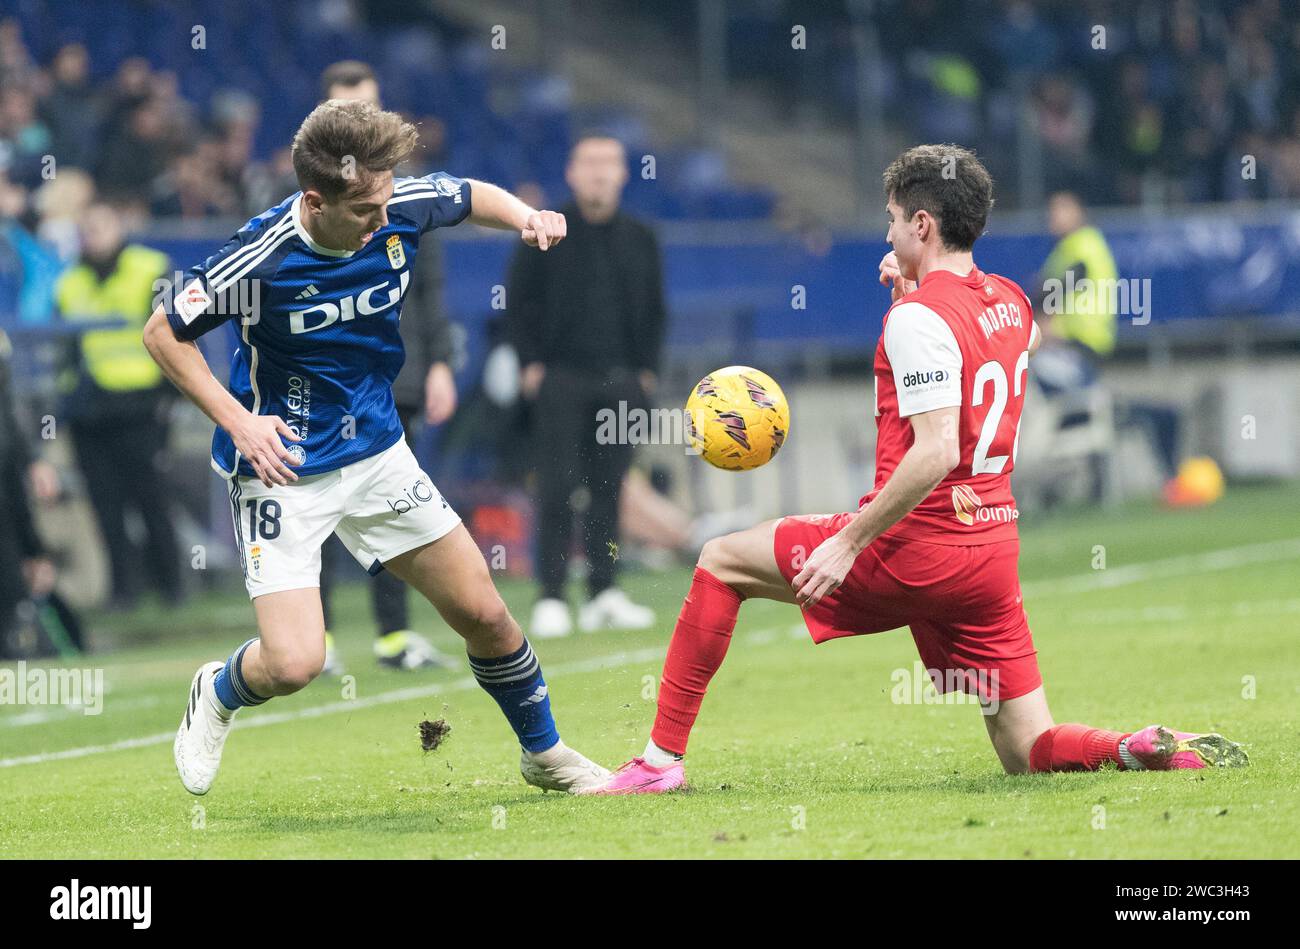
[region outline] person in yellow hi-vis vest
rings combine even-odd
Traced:
[[[1044,344],[1034,359],[1034,375],[1047,396],[1059,398],[1065,405],[1064,425],[1072,423],[1071,409],[1080,393],[1099,382],[1100,366],[1115,351],[1118,320],[1117,303],[1129,296],[1119,290],[1120,275],[1108,243],[1101,230],[1088,222],[1086,211],[1077,195],[1064,190],[1050,196],[1047,208],[1048,227],[1057,241],[1040,272],[1040,306],[1045,318]],[[1176,410],[1164,404],[1130,401],[1117,406],[1116,425],[1135,425],[1145,430],[1167,479],[1176,473],[1180,419]],[[1094,458],[1094,497],[1100,496],[1101,459]]]
[[[1048,227],[1058,240],[1040,272],[1044,281],[1059,280],[1059,305],[1053,308],[1047,329],[1053,337],[1077,344],[1093,359],[1105,359],[1115,349],[1117,317],[1113,304],[1116,297],[1108,289],[1116,284],[1119,274],[1108,243],[1100,230],[1088,222],[1083,206],[1077,196],[1069,192],[1059,192],[1051,196],[1048,206]]]
[[[59,380],[61,399],[60,416],[72,432],[76,457],[108,551],[111,568],[111,605],[116,608],[131,608],[144,586],[151,586],[170,604],[182,598],[179,552],[167,491],[159,489],[165,478],[162,458],[166,448],[171,390],[142,343],[142,329],[153,309],[158,281],[169,274],[168,256],[145,246],[127,243],[119,214],[111,206],[97,202],[86,210],[80,223],[81,253],[78,261],[63,274],[56,285],[56,305],[66,323],[124,321],[119,327],[88,329],[75,337]],[[146,531],[142,550],[127,530],[127,511],[136,511]]]

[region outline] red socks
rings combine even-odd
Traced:
[[[1119,752],[1119,744],[1129,733],[1113,732],[1073,723],[1054,726],[1038,737],[1030,752],[1030,772],[1061,771],[1096,771],[1107,761],[1123,767]]]
[[[659,692],[657,713],[650,739],[660,748],[678,755],[685,753],[688,739],[709,683],[724,659],[737,619],[741,598],[738,593],[702,567],[697,566],[669,645]]]
[[[675,754],[684,754],[707,687],[725,657],[737,619],[742,596],[705,569],[697,566],[669,645],[659,692],[657,714],[650,737],[656,746]],[[1108,731],[1079,724],[1062,724],[1045,731],[1035,742],[1030,753],[1030,772],[1097,770],[1108,761],[1123,767],[1118,745],[1129,733]]]

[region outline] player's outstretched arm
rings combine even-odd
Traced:
[[[268,486],[296,481],[298,476],[287,466],[295,463],[290,458],[280,436],[296,442],[300,440],[278,416],[257,416],[248,411],[216,380],[196,343],[176,338],[163,307],[158,307],[146,324],[143,335],[147,350],[177,388],[215,423],[229,433],[240,455],[247,459],[261,481]]]
[[[518,230],[524,243],[545,251],[566,237],[567,225],[564,216],[557,212],[534,209],[518,198],[498,186],[472,179],[467,179],[471,187],[472,207],[469,219],[475,223],[493,228]]]
[[[959,463],[959,407],[953,406],[910,416],[915,440],[882,489],[844,528],[816,548],[792,583],[799,605],[812,605],[841,584],[858,556],[866,547],[923,501]]]

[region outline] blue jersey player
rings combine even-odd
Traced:
[[[405,358],[398,331],[402,300],[422,232],[469,221],[518,231],[524,242],[543,252],[566,236],[561,214],[534,210],[497,186],[440,173],[396,180],[392,171],[416,146],[416,129],[396,115],[361,101],[329,100],[309,114],[293,139],[293,165],[302,191],[248,222],[222,249],[193,269],[174,299],[158,307],[145,327],[145,345],[175,385],[216,423],[211,464],[229,483],[233,526],[259,633],[222,662],[207,662],[195,674],[173,748],[183,786],[203,795],[214,781],[231,721],[239,709],[299,691],[321,672],[325,647],[319,584],[321,543],[334,531],[363,566],[375,572],[385,568],[420,591],[465,640],[475,677],[501,708],[522,746],[521,771],[529,784],[573,793],[599,785],[609,773],[560,742],[538,660],[496,591],[480,551],[406,445],[390,388]],[[232,319],[240,334],[227,389],[218,383],[193,340]]]

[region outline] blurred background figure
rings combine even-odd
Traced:
[[[415,438],[422,425],[442,425],[456,410],[457,392],[450,364],[453,354],[451,326],[441,310],[442,276],[441,248],[432,233],[422,237],[402,311],[402,334],[407,358],[393,386],[393,394],[408,445],[415,449]],[[369,579],[372,611],[376,626],[375,656],[381,664],[400,669],[455,666],[459,663],[435,648],[426,638],[410,628],[408,586],[391,573],[383,570]],[[330,65],[321,76],[322,99],[358,99],[379,105],[379,86],[372,67],[351,59]],[[356,564],[336,536],[329,537],[322,549],[321,592],[327,630],[331,628],[333,576],[340,562]],[[338,675],[344,670],[331,633],[327,633],[326,673]],[[397,175],[414,173],[409,169],[397,169]],[[298,190],[294,185],[285,194]]]
[[[12,351],[8,338],[0,331],[0,659],[16,658],[20,652],[15,636],[19,606],[29,597],[29,584],[38,572],[48,574],[50,567],[34,525],[28,491],[28,469],[30,462],[26,441],[15,413],[10,384],[10,359]]]
[[[63,266],[59,248],[32,231],[33,209],[29,193],[22,185],[13,182],[0,170],[0,302],[0,325],[16,329],[21,326],[44,324],[50,322],[52,289]],[[74,249],[76,244],[75,227],[71,235]],[[43,194],[50,185],[45,185],[37,194]],[[69,174],[70,182],[76,174]]]
[[[127,242],[118,210],[99,201],[86,209],[80,221],[80,257],[60,278],[54,293],[58,309],[65,323],[118,322],[118,327],[89,329],[73,337],[60,378],[61,403],[59,416],[71,430],[77,459],[109,557],[112,581],[112,608],[131,609],[143,589],[154,589],[168,606],[183,600],[180,552],[173,521],[165,458],[173,391],[145,349],[140,335],[160,286],[171,286],[168,257],[154,249]],[[144,536],[132,536],[137,524]]]
[[[695,515],[671,498],[671,480],[666,469],[655,467],[646,472],[635,466],[625,475],[619,505],[619,532],[630,549],[621,553],[621,559],[638,562],[645,566],[658,569],[695,562],[705,542],[733,531],[745,529],[757,519],[750,508],[703,512]]]
[[[31,504],[31,494],[37,493],[48,499],[54,492],[48,469],[32,457],[15,408],[11,384],[11,344],[4,332],[0,330],[0,660],[52,655],[72,656],[83,649],[81,626],[75,614],[54,590],[58,573],[37,532]]]
[[[1098,362],[1111,354],[1115,347],[1117,319],[1110,292],[1094,292],[1092,288],[1106,288],[1114,285],[1119,276],[1111,250],[1100,230],[1088,223],[1085,210],[1078,196],[1063,190],[1049,197],[1047,212],[1048,230],[1057,241],[1039,274],[1044,288],[1051,282],[1060,285],[1062,305],[1050,313],[1043,329],[1064,360],[1067,352],[1075,358],[1074,380],[1062,368],[1060,389],[1088,384],[1095,380]],[[1054,376],[1039,369],[1038,373],[1046,386],[1057,387]]]
[[[564,636],[573,630],[567,597],[568,561],[576,509],[581,508],[583,547],[586,555],[588,599],[579,612],[579,624],[586,632],[608,627],[635,629],[652,625],[654,612],[633,602],[616,585],[619,499],[634,447],[623,432],[609,444],[595,435],[598,412],[612,409],[623,419],[645,411],[656,383],[665,325],[660,252],[652,229],[619,208],[628,177],[626,152],[618,139],[590,134],[575,143],[565,175],[574,199],[562,208],[568,223],[568,238],[550,253],[514,255],[507,285],[507,311],[521,363],[523,396],[535,400],[533,416],[539,513],[536,557],[540,597],[533,610],[529,633],[543,637]]]
[[[1043,394],[1056,405],[1056,431],[1075,434],[1097,424],[1099,416],[1107,416],[1102,424],[1113,427],[1113,410],[1107,393],[1099,390],[1099,365],[1115,348],[1117,317],[1111,288],[1117,285],[1119,275],[1109,246],[1100,230],[1088,223],[1081,199],[1071,191],[1057,191],[1047,200],[1047,226],[1056,243],[1042,268],[1036,287],[1043,319],[1039,321],[1044,341],[1034,358],[1034,377]],[[1100,451],[1087,451],[1083,460],[1088,469],[1091,500],[1103,499],[1107,475],[1105,459]],[[1053,504],[1059,497],[1051,487],[1045,493],[1046,503]]]
[[[1062,190],[1050,196],[1047,207],[1047,225],[1056,242],[1039,275],[1038,288],[1042,295],[1044,344],[1034,358],[1034,376],[1045,395],[1057,404],[1059,427],[1064,430],[1097,424],[1099,414],[1113,416],[1102,428],[1133,426],[1140,428],[1150,442],[1166,485],[1177,475],[1179,440],[1179,415],[1173,407],[1148,400],[1113,403],[1108,393],[1100,392],[1102,364],[1112,356],[1116,348],[1119,301],[1129,299],[1129,291],[1120,292],[1120,275],[1109,245],[1101,230],[1089,223],[1084,206],[1077,194]],[[1095,501],[1103,500],[1108,476],[1106,455],[1112,447],[1106,444],[1103,451],[1089,452],[1086,459],[1091,469],[1091,497]]]

